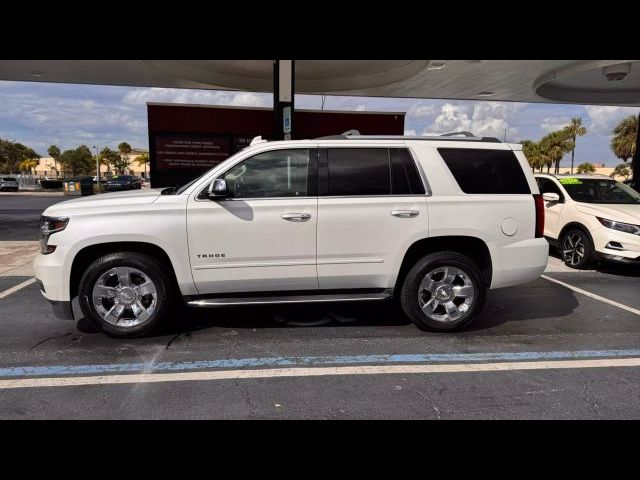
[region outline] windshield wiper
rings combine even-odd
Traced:
[[[174,186],[172,187],[168,187],[164,189],[161,191],[161,195],[171,195],[175,194],[176,189],[177,191],[178,186]]]

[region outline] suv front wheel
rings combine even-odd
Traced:
[[[481,312],[485,299],[486,289],[482,274],[475,262],[465,256],[455,252],[441,252],[428,255],[418,260],[405,277],[400,296],[401,305],[406,315],[420,328],[443,331],[457,330],[467,326]]]
[[[159,325],[168,315],[171,297],[170,288],[171,283],[159,261],[152,257],[135,252],[113,252],[105,255],[95,260],[88,268],[80,280],[79,291],[79,303],[85,317],[98,328],[110,335],[117,337],[135,337],[149,333]]]

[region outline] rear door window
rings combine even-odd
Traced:
[[[503,150],[455,148],[438,148],[439,153],[454,176],[461,190],[468,194],[531,194],[527,180],[518,159],[511,150]]]
[[[391,186],[389,158],[388,148],[330,148],[328,152],[327,164],[328,174],[328,196],[343,196],[364,195],[373,196],[390,194]]]
[[[407,149],[399,148],[394,148],[390,150],[391,178],[391,195],[397,195],[424,194],[425,190],[414,160]]]

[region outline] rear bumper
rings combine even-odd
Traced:
[[[490,249],[492,258],[493,270],[491,289],[507,287],[525,283],[536,280],[544,271],[548,263],[549,248],[549,244],[545,238],[535,238],[501,246]]]

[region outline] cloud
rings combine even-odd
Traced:
[[[427,104],[419,103],[411,107],[408,111],[406,115],[407,119],[415,119],[417,120],[435,116],[440,110],[437,104]]]
[[[415,129],[406,129],[405,128],[404,135],[409,136],[416,136],[417,134]]]
[[[590,119],[590,123],[587,127],[590,132],[600,135],[604,135],[611,136],[613,129],[619,121],[628,116],[638,114],[637,108],[610,106],[586,106],[585,109]]]
[[[194,90],[167,88],[147,88],[143,89],[136,89],[129,92],[123,97],[123,103],[129,105],[144,105],[148,102],[167,103],[197,104],[220,105],[244,106],[267,107],[272,105],[272,95],[263,93],[223,91],[199,90]]]
[[[541,130],[545,133],[549,133],[550,132],[559,130],[568,125],[572,120],[568,117],[547,117],[543,119],[540,125]]]
[[[516,127],[510,124],[515,120],[516,114],[524,108],[524,104],[500,102],[469,102],[465,103],[447,103],[442,106],[441,110],[432,123],[424,129],[424,134],[443,133],[458,131],[469,131],[478,136],[490,136],[503,138],[506,130],[509,140],[513,141],[514,137],[518,137],[519,133]]]

